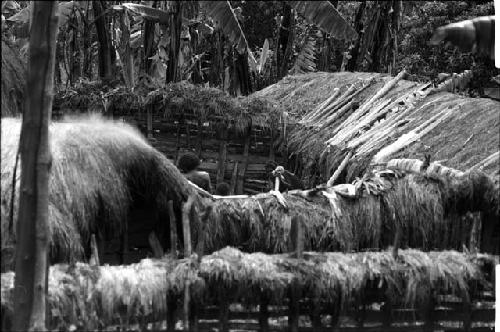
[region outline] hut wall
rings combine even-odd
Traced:
[[[148,139],[154,147],[175,162],[184,153],[189,151],[197,153],[202,161],[200,169],[209,173],[214,190],[217,183],[217,175],[220,139],[217,138],[216,130],[212,124],[207,122],[202,125],[202,133],[198,136],[198,119],[193,115],[186,115],[185,121],[173,121],[169,119],[165,119],[160,115],[152,115],[152,137]],[[265,171],[265,165],[270,160],[271,148],[271,134],[269,130],[255,125],[250,134],[250,142],[247,168],[243,176],[243,191],[238,194],[254,194],[270,190]],[[227,144],[227,155],[225,163],[224,182],[231,184],[235,166],[237,163],[239,172],[245,161],[244,152],[245,139],[230,133]],[[148,131],[147,124],[147,115],[143,113],[137,113],[133,115],[121,116],[123,120],[136,126],[147,136]],[[274,152],[274,160],[283,162],[281,155]]]

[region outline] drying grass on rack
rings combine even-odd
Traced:
[[[81,258],[92,233],[102,232],[110,235],[120,231],[122,223],[126,220],[129,207],[134,197],[139,195],[165,213],[168,196],[175,200],[180,200],[192,190],[183,176],[167,158],[151,147],[137,130],[128,125],[96,118],[92,119],[55,123],[50,125],[50,140],[53,159],[49,184],[49,219],[51,251],[51,257],[57,261],[69,261]],[[18,146],[21,123],[19,119],[4,119],[2,121],[2,176],[1,207],[2,253],[11,246],[15,238],[16,216],[12,216],[13,224],[9,225],[11,218],[11,212],[17,213],[17,203],[11,208],[13,173]],[[20,169],[18,165],[16,177],[15,197],[19,197]]]
[[[218,121],[226,128],[239,134],[246,133],[246,130],[252,125],[257,125],[265,128],[279,125],[279,113],[265,98],[251,97],[247,97],[233,98],[220,89],[197,86],[184,82],[170,84],[164,88],[160,88],[149,93],[144,103],[144,107],[152,107],[153,110],[162,112],[165,118],[178,120],[183,118],[187,114],[191,114],[201,121]]]
[[[247,254],[233,248],[228,247],[210,255],[203,257],[200,264],[194,263],[196,259],[174,260],[169,256],[157,260],[145,259],[139,263],[126,266],[107,266],[93,267],[85,264],[67,265],[55,265],[50,268],[48,305],[50,309],[49,326],[66,328],[73,324],[85,330],[112,325],[120,320],[129,324],[165,316],[167,299],[176,299],[183,291],[187,280],[197,295],[191,298],[201,304],[212,304],[220,299],[248,304],[258,304],[262,295],[267,295],[272,303],[285,303],[291,285],[297,288],[301,298],[315,299],[334,304],[343,310],[356,309],[361,295],[368,291],[377,291],[380,297],[386,295],[393,304],[403,303],[410,307],[416,307],[427,300],[430,294],[453,294],[467,301],[475,295],[476,287],[469,287],[475,283],[483,284],[487,289],[492,287],[484,280],[483,267],[490,268],[494,263],[494,257],[480,254],[475,255],[450,251],[424,253],[416,250],[401,250],[396,260],[391,252],[329,253],[304,252],[304,259],[294,259],[287,255],[267,255],[260,253]],[[2,274],[1,298],[2,312],[12,315],[12,302],[14,272]]]
[[[205,245],[209,252],[227,245],[235,246],[247,251],[260,251],[272,253],[286,252],[290,242],[291,220],[301,216],[304,220],[305,250],[339,250],[348,251],[369,248],[384,248],[392,244],[397,226],[404,227],[402,245],[423,248],[461,248],[468,240],[464,234],[470,234],[471,221],[460,217],[469,212],[480,211],[490,216],[499,217],[497,189],[491,179],[482,172],[470,172],[464,173],[432,164],[422,175],[419,171],[407,173],[398,171],[375,172],[371,177],[360,178],[351,185],[340,185],[325,189],[294,192],[284,195],[287,207],[282,206],[272,194],[260,194],[255,196],[219,198],[213,202],[213,208],[207,218]],[[450,176],[450,172],[461,173],[460,177]],[[352,188],[353,194],[347,194],[346,189]],[[397,164],[387,164],[397,169]],[[403,170],[411,171],[412,166]]]

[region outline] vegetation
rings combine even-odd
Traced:
[[[179,2],[147,1],[136,3],[97,1],[73,1],[60,3],[61,20],[58,41],[56,77],[57,89],[64,89],[83,80],[93,81],[99,77],[107,82],[116,76],[121,83],[130,89],[141,85],[144,80],[168,82],[186,80],[196,84],[208,84],[235,95],[247,94],[276,82],[287,74],[311,71],[363,71],[396,73],[406,68],[412,80],[422,81],[437,78],[439,73],[461,72],[472,68],[473,78],[468,88],[473,96],[481,95],[485,86],[491,85],[490,78],[498,73],[490,59],[462,52],[453,47],[429,46],[428,42],[436,28],[450,22],[493,14],[493,1],[466,2],[462,1],[422,2],[390,0],[374,2],[322,1],[318,2],[282,1]],[[2,5],[3,23],[3,39],[25,50],[30,8],[25,1],[4,1]]]

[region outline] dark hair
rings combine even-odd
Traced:
[[[229,184],[225,182],[220,182],[216,187],[215,194],[218,195],[222,196],[226,196],[230,194],[230,186]]]
[[[200,160],[197,155],[191,152],[187,152],[180,157],[178,162],[178,166],[179,170],[183,173],[187,173],[192,171],[196,169],[200,164]]]

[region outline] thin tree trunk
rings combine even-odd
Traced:
[[[125,10],[120,18],[121,29],[122,31],[121,40],[120,44],[121,58],[123,69],[123,74],[126,84],[128,88],[133,88],[135,84],[134,79],[134,67],[133,54],[130,45],[130,21],[128,18],[128,14]]]
[[[20,144],[21,148],[21,184],[17,230],[16,276],[15,280],[14,315],[13,330],[31,330],[42,331],[46,330],[46,310],[45,301],[47,292],[48,240],[48,188],[51,159],[48,138],[48,130],[52,106],[52,102],[56,41],[58,25],[57,2],[35,2],[33,8],[33,18],[30,36],[27,91],[28,99],[28,106],[24,114]]]
[[[79,39],[79,32],[78,19],[74,15],[70,21],[69,28],[72,33],[72,38],[70,42],[70,81],[73,85],[81,75],[80,62],[80,50],[78,41]]]
[[[85,17],[82,17],[83,25],[84,25],[83,32],[83,76],[90,80],[92,79],[92,53],[91,46],[92,42],[91,37],[92,36],[91,31],[91,27],[89,23],[90,2],[87,2],[87,5],[85,13]]]
[[[351,52],[351,57],[348,61],[346,69],[349,71],[355,71],[358,59],[360,46],[361,42],[363,38],[363,24],[362,20],[363,16],[366,6],[366,2],[364,1],[360,3],[360,4],[356,13],[355,19],[354,28],[358,34],[358,37]]]
[[[169,57],[167,70],[166,77],[166,83],[172,82],[176,82],[178,79],[178,58],[180,47],[180,38],[182,26],[182,1],[172,1],[170,8],[170,37]]]
[[[113,56],[114,51],[112,48],[111,39],[104,12],[105,12],[104,2],[94,0],[92,4],[94,12],[96,29],[97,29],[97,34],[100,47],[99,48],[99,77],[102,79],[111,79],[113,76],[113,63],[114,65]]]
[[[145,20],[144,27],[144,49],[143,68],[144,72],[149,75],[152,75],[152,59],[150,59],[154,54],[154,39],[155,25],[156,23],[149,20]],[[152,7],[155,8],[157,7],[157,1],[153,1]]]
[[[286,1],[283,5],[284,14],[283,17],[283,22],[280,31],[277,65],[278,65],[278,79],[282,78],[287,74],[288,70],[288,63],[292,54],[293,41],[294,37],[294,30],[295,24],[294,13],[290,5]]]

